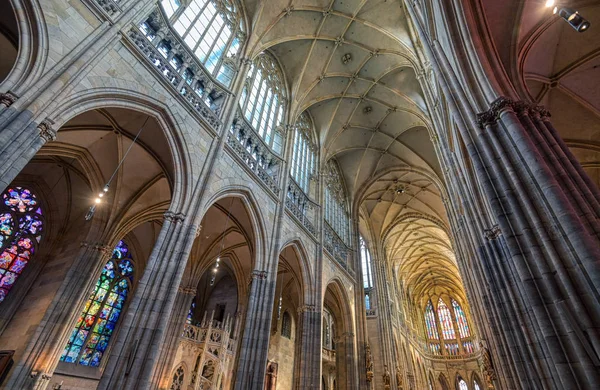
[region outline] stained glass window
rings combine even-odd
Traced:
[[[463,342],[463,349],[465,353],[470,354],[474,353],[474,346],[472,341],[467,341]]]
[[[459,377],[458,380],[459,390],[468,390],[468,388],[467,384],[463,379]]]
[[[474,390],[480,390],[480,387],[477,381],[474,381]]]
[[[346,206],[347,200],[346,191],[339,167],[335,160],[331,159],[326,165],[324,174],[325,184],[325,197],[324,201],[325,205],[325,219],[328,224],[347,245],[349,242],[349,217]]]
[[[195,311],[196,301],[196,297],[194,297],[191,303],[186,319],[186,324],[192,324],[194,311]]]
[[[133,278],[133,262],[128,246],[121,240],[113,251],[112,257],[106,264],[78,320],[60,360],[64,362],[96,367],[100,365],[101,358],[105,352],[127,298]]]
[[[0,206],[0,258],[0,302],[3,301],[35,253],[42,238],[44,223],[42,211],[35,194],[25,187],[9,187],[2,195]]]
[[[461,338],[465,338],[470,336],[470,332],[466,316],[460,305],[453,299],[451,300],[454,311],[459,332]]]
[[[306,111],[299,118],[296,123],[294,135],[293,154],[291,164],[291,174],[294,180],[307,195],[308,195],[310,179],[315,172],[315,168],[316,148],[311,140],[312,128],[312,123]]]
[[[441,325],[442,331],[443,336],[445,340],[456,339],[455,331],[453,326],[452,317],[449,309],[445,302],[440,298],[438,302],[437,314]]]
[[[438,331],[434,312],[432,303],[433,302],[429,301],[426,307],[425,312],[425,321],[427,330],[427,334],[429,339],[435,339],[435,340],[439,339]]]
[[[459,354],[459,347],[457,343],[445,343],[445,347],[447,355],[456,356]]]

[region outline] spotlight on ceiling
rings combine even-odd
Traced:
[[[555,7],[554,9],[554,13],[557,14],[570,24],[572,28],[579,32],[584,32],[588,30],[591,25],[591,23],[581,16],[577,11],[570,8],[564,8],[566,7],[561,8]]]
[[[554,6],[555,2],[554,0],[547,0],[545,4],[546,7],[549,8],[553,6]]]

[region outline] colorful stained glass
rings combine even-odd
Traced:
[[[134,267],[127,245],[121,240],[114,250],[112,258],[107,262],[84,308],[80,319],[76,325],[72,336],[67,344],[60,361],[94,367],[98,367],[105,352],[127,297],[133,277]]]
[[[452,305],[454,310],[455,316],[459,331],[460,338],[465,338],[470,336],[470,332],[466,316],[460,305],[452,298]]]
[[[2,202],[0,202],[0,271],[0,303],[4,300],[10,290],[26,267],[42,237],[43,227],[44,222],[42,212],[35,195],[28,189],[21,187],[13,187],[6,190],[2,195]]]
[[[450,311],[448,307],[440,297],[438,304],[437,312],[440,323],[442,329],[442,333],[445,340],[450,340],[456,338],[455,332]]]
[[[425,312],[425,320],[427,331],[428,338],[437,340],[439,337],[433,306],[431,301],[429,301],[426,307]]]

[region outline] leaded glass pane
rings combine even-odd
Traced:
[[[457,338],[455,332],[450,311],[448,307],[442,299],[440,298],[438,302],[438,307],[437,311],[442,330],[442,333],[445,340],[449,340]]]

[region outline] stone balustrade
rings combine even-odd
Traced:
[[[322,359],[324,363],[327,363],[335,365],[336,361],[336,354],[335,350],[333,350],[323,347],[322,350]]]
[[[313,237],[317,237],[315,218],[316,220],[316,211],[317,207],[316,203],[312,202],[309,198],[293,179],[290,175],[288,186],[286,200],[286,207],[290,212],[300,223],[304,227],[308,230]]]
[[[210,80],[203,71],[201,65],[195,64],[193,66],[189,64],[187,54],[182,54],[183,46],[169,46],[157,37],[153,31],[147,28],[144,32],[137,26],[131,26],[127,38],[133,45],[152,65],[161,75],[192,108],[217,132],[222,126],[219,116],[223,101],[227,92]]]
[[[246,121],[238,111],[238,116],[234,121],[227,138],[227,144],[254,174],[277,196],[280,192],[279,184],[280,178],[279,174],[282,160],[272,152],[262,139]]]
[[[348,265],[348,257],[350,249],[346,245],[343,241],[337,234],[331,226],[324,220],[324,229],[323,244],[328,253],[346,270],[353,276],[355,276],[354,270]]]
[[[112,18],[123,11],[118,4],[121,1],[117,0],[94,0],[93,2],[107,17]]]

